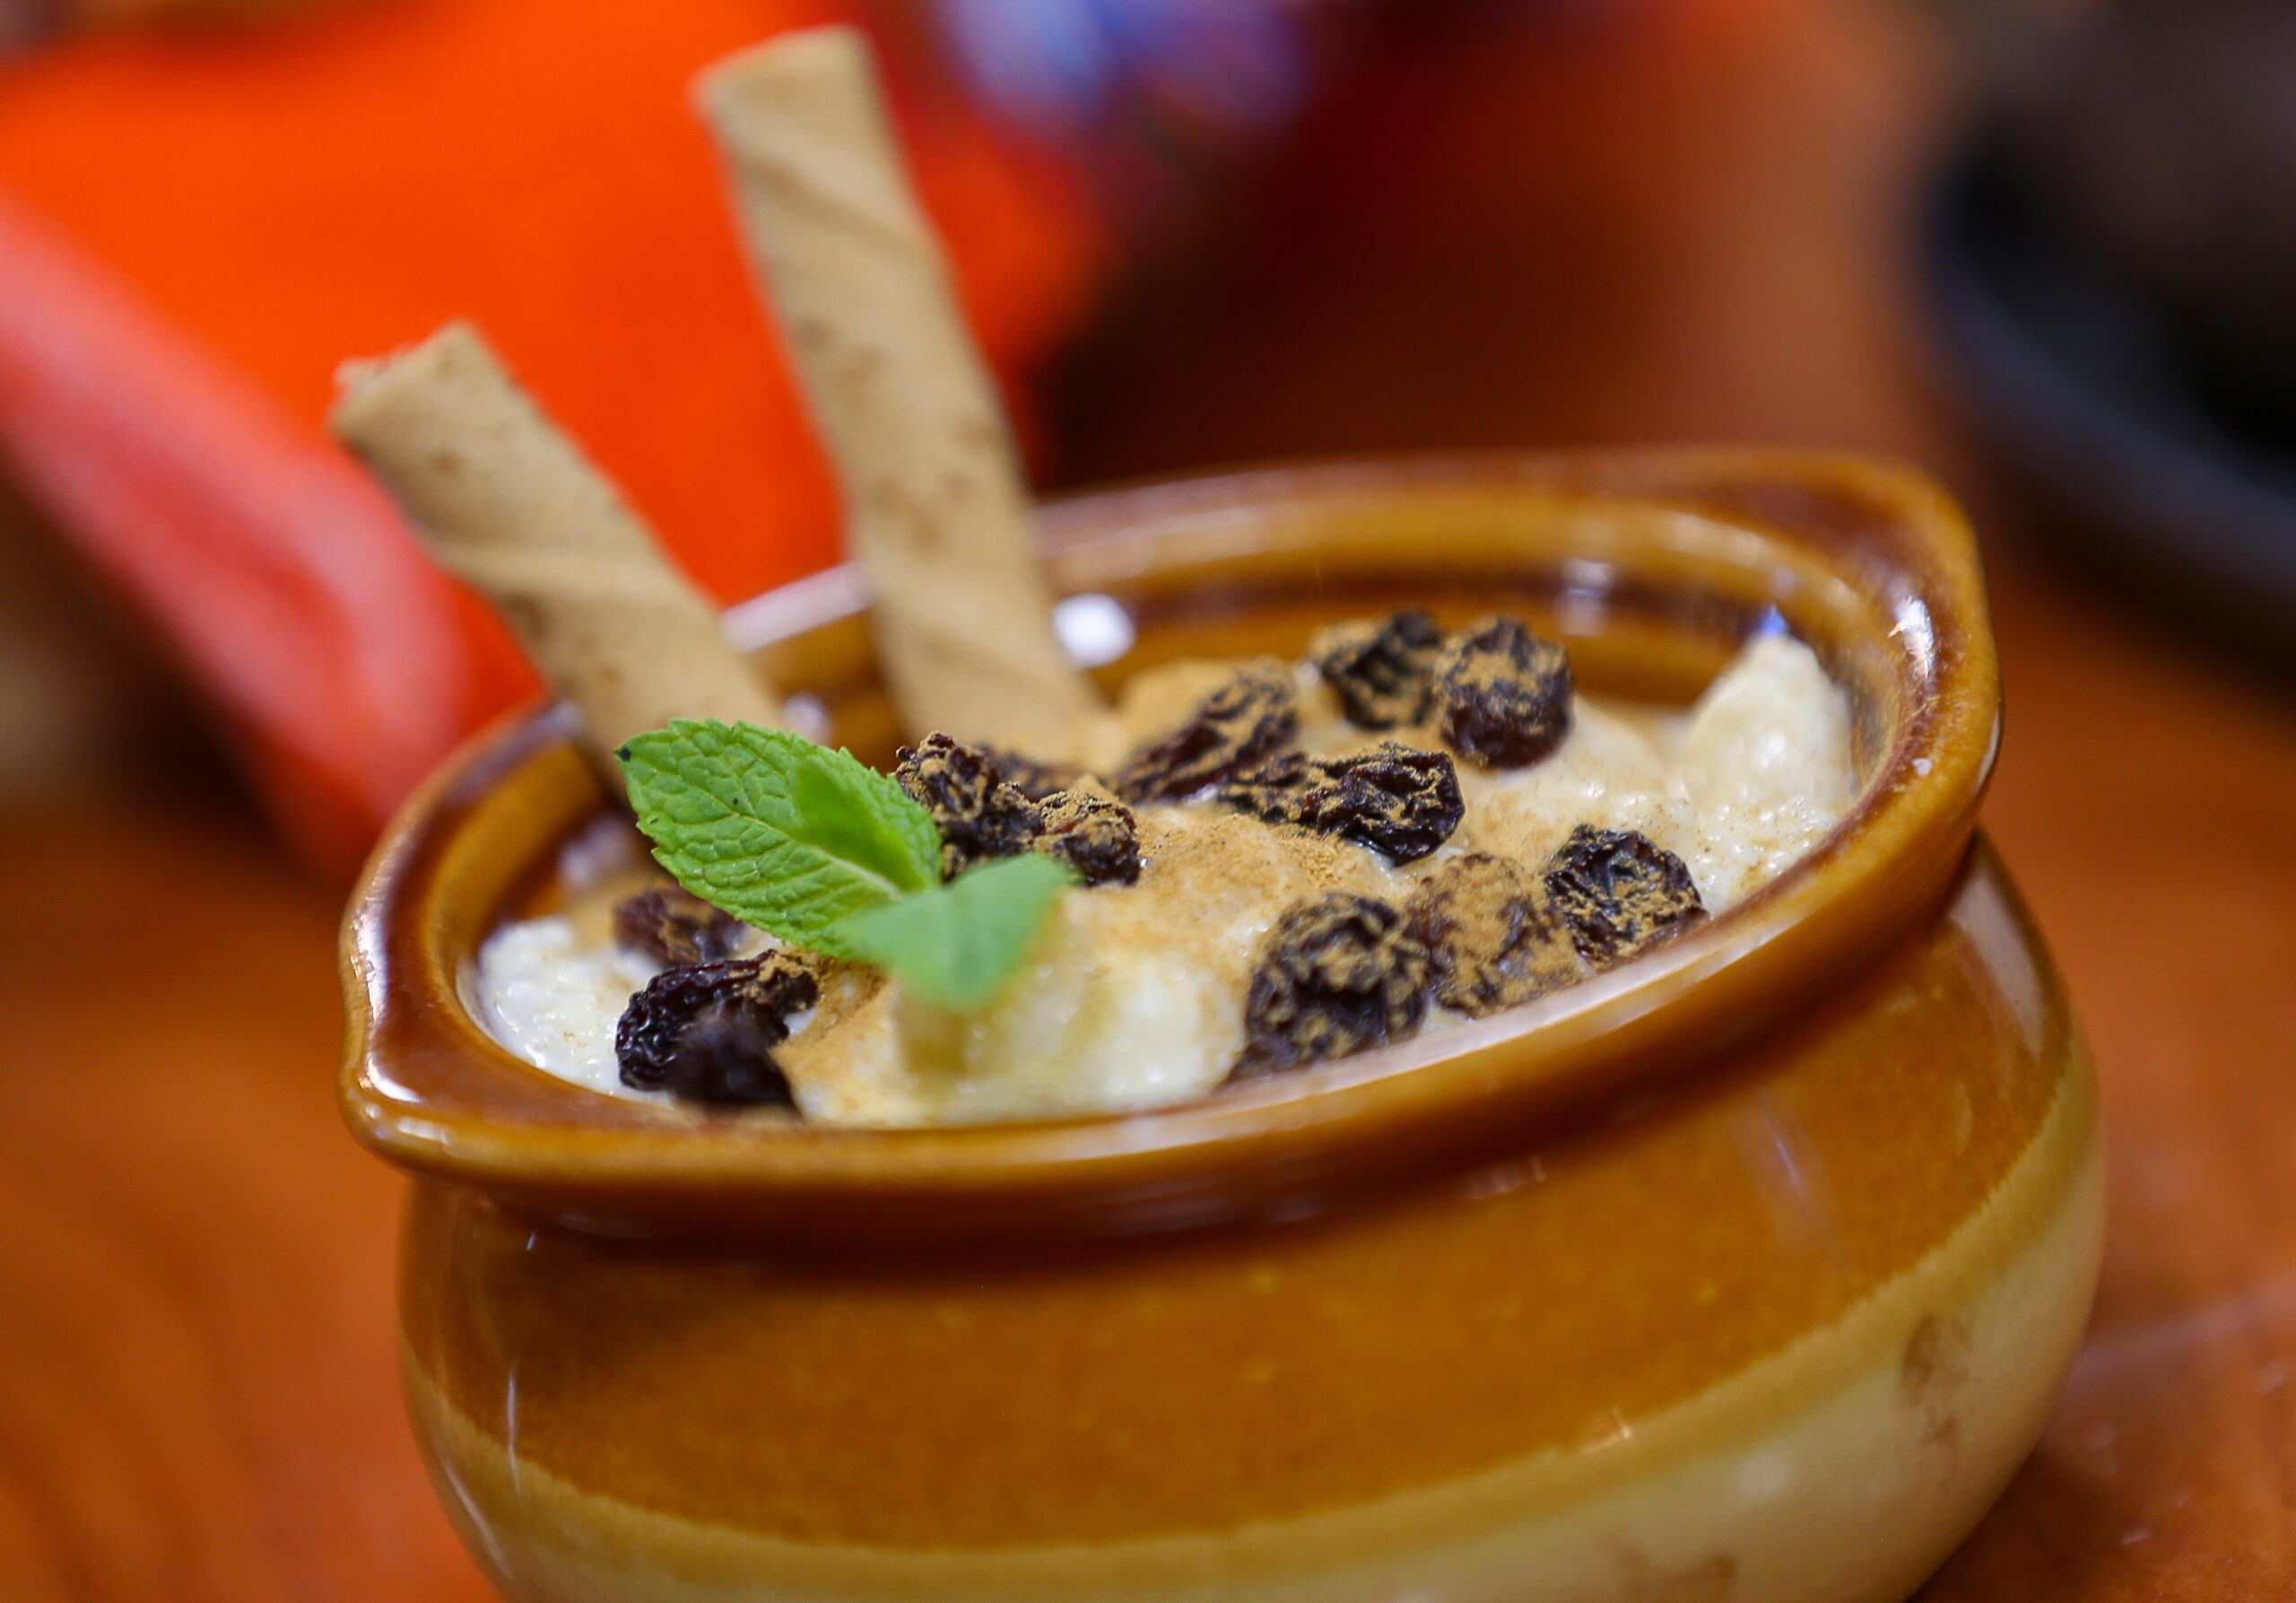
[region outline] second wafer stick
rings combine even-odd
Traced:
[[[961,317],[942,248],[911,192],[859,32],[835,26],[796,33],[727,59],[702,76],[700,99],[732,173],[745,238],[843,488],[850,546],[869,580],[877,649],[907,724],[1018,745],[1064,729],[1100,703],[1052,632],[1051,595],[1037,563],[1016,450],[987,370]]]

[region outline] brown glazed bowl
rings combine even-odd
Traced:
[[[1567,640],[1586,688],[1687,701],[1749,632],[1783,617],[1851,696],[1863,794],[1835,834],[1772,885],[1674,944],[1580,987],[1455,1031],[1145,1115],[929,1130],[847,1131],[603,1098],[526,1067],[481,1032],[464,1000],[481,937],[604,802],[552,715],[529,716],[482,739],[415,798],[379,850],[347,920],[345,1111],[360,1138],[415,1177],[402,1264],[402,1354],[413,1417],[448,1509],[507,1594],[524,1599],[1645,1599],[1883,1603],[1912,1590],[1976,1521],[2035,1439],[2075,1347],[2096,1274],[2101,1218],[2097,1098],[2078,1029],[2036,932],[1973,821],[1999,731],[1996,668],[1970,532],[1937,488],[1905,472],[1829,456],[1700,452],[1362,462],[1149,485],[1065,501],[1041,515],[1056,582],[1116,598],[1137,631],[1110,679],[1176,655],[1297,650],[1317,623],[1417,603],[1449,618],[1512,609]],[[848,578],[829,574],[740,612],[777,684],[815,697],[836,738],[881,761],[895,737]]]

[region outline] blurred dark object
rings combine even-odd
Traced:
[[[1189,222],[1174,214],[1201,208],[1237,169],[1286,138],[1314,108],[1356,79],[1393,70],[1397,54],[1432,39],[1452,38],[1538,20],[1586,24],[1646,12],[1675,15],[1745,7],[1745,0],[931,0],[941,39],[986,115],[1000,128],[1052,153],[1084,176],[1097,201],[1134,242],[1152,248],[1165,241],[1148,237]]]
[[[1934,200],[1927,246],[1931,295],[1964,392],[1988,439],[2059,516],[2051,521],[2086,569],[2136,587],[2143,599],[2284,665],[2296,665],[2296,6],[2286,0],[2130,0],[2105,7],[2074,29],[1948,172]]]
[[[1935,22],[1909,6],[1787,0],[1633,0],[1429,13],[1378,7],[1372,55],[1322,88],[1298,124],[1225,183],[1188,250],[1129,251],[1106,314],[1065,360],[1053,396],[1058,472],[1075,484],[1267,457],[1401,449],[1761,439],[1938,457],[1943,409],[1918,390],[1885,396],[1859,376],[1900,360],[1903,196],[1926,179],[1936,135],[1924,108],[1944,65],[1931,55]]]
[[[0,0],[0,50],[29,45],[65,30],[157,23],[205,25],[266,21],[321,4],[342,4],[344,0]]]
[[[13,49],[27,47],[42,39],[55,30],[58,22],[56,8],[46,0],[0,0],[0,57]]]
[[[1231,147],[1265,138],[1296,116],[1325,57],[1339,48],[1363,6],[1352,0],[1300,0],[1277,4],[1260,0],[935,0],[934,10],[947,46],[980,104],[997,123],[1083,167],[1100,195],[1124,213],[1152,213],[1175,203]]]
[[[2005,146],[2011,170],[2046,222],[2152,304],[2182,349],[2209,397],[2285,449],[2296,447],[2296,4],[2288,0],[2121,0],[2072,33],[2063,59],[2010,118]]]
[[[60,537],[11,485],[0,481],[0,806],[73,809],[126,797],[207,804],[206,811],[231,809],[238,804],[226,766],[198,711],[132,618],[71,562]]]

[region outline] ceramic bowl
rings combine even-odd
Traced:
[[[1820,849],[1750,900],[1631,966],[1458,1030],[1143,1115],[932,1130],[846,1131],[602,1098],[523,1065],[481,1032],[465,1001],[475,945],[605,804],[550,712],[484,736],[415,798],[378,850],[347,920],[345,1112],[361,1139],[415,1177],[402,1260],[401,1351],[414,1425],[449,1512],[506,1593],[527,1599],[1648,1599],[1882,1603],[1912,1590],[1979,1519],[2035,1439],[2073,1355],[2097,1272],[2101,1193],[2095,1089],[2077,1027],[2038,936],[1973,819],[1998,739],[1998,683],[1972,539],[1950,501],[1918,476],[1847,458],[1743,452],[1361,462],[1154,484],[1065,501],[1041,515],[1057,584],[1113,599],[1136,638],[1109,679],[1175,656],[1298,649],[1318,623],[1418,603],[1448,618],[1512,609],[1567,640],[1584,687],[1686,701],[1752,632],[1782,623],[1815,648],[1852,702],[1862,799]],[[830,574],[743,609],[766,667],[861,754],[883,761],[896,736],[848,578]]]

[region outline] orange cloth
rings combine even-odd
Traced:
[[[0,70],[0,448],[91,557],[149,611],[232,720],[286,823],[319,855],[343,861],[449,740],[531,686],[498,630],[424,565],[405,533],[319,431],[337,362],[406,344],[453,315],[474,318],[532,389],[627,491],[700,584],[728,601],[826,564],[838,552],[834,493],[745,274],[712,152],[687,102],[690,76],[708,60],[783,29],[834,18],[836,5],[770,0],[369,0],[257,31],[75,40]],[[975,327],[1009,382],[1079,317],[1100,253],[1089,218],[926,81],[898,75],[904,126],[926,202],[952,242]]]

